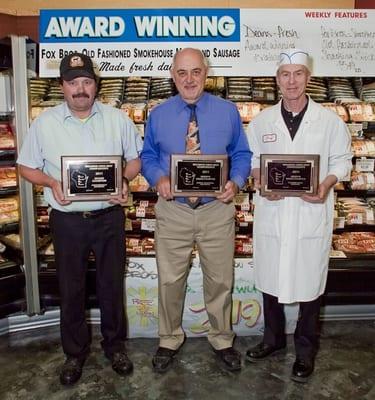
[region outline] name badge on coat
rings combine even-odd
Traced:
[[[277,138],[277,134],[264,134],[262,137],[262,139],[263,143],[276,142]]]

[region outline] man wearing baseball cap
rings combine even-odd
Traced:
[[[253,198],[255,209],[253,230],[254,262],[256,287],[263,292],[264,328],[263,341],[246,352],[247,361],[256,362],[274,354],[286,347],[284,304],[299,303],[299,315],[294,335],[296,358],[293,365],[291,378],[297,382],[306,382],[313,371],[315,358],[318,348],[318,328],[320,305],[320,298],[325,289],[333,227],[334,198],[333,187],[337,182],[347,176],[351,168],[350,136],[345,124],[336,114],[316,103],[305,93],[311,74],[311,60],[307,52],[299,49],[290,49],[281,52],[276,78],[282,97],[278,104],[263,111],[249,124],[248,131],[249,144],[254,154],[252,174],[258,189],[260,185],[260,158],[262,154],[275,155],[284,154],[291,158],[295,155],[318,155],[320,160],[318,188],[316,194],[310,193],[294,196],[286,190],[285,194],[272,193],[262,196],[257,192]]]
[[[66,81],[70,81],[78,77],[87,77],[92,79],[96,79],[96,76],[91,58],[86,55],[75,52],[63,58],[60,64],[60,77]]]
[[[96,293],[100,309],[102,344],[105,356],[110,360],[113,370],[122,375],[128,375],[134,367],[127,355],[125,347],[126,327],[124,303],[125,237],[125,218],[122,206],[126,203],[128,194],[128,181],[134,178],[140,170],[139,154],[142,147],[142,141],[134,124],[123,112],[96,100],[97,84],[92,60],[84,54],[75,52],[63,58],[60,65],[60,82],[65,101],[60,105],[50,108],[34,120],[26,137],[17,161],[21,176],[33,183],[44,187],[44,197],[50,208],[50,225],[60,292],[60,322],[62,346],[66,359],[60,373],[60,382],[64,385],[72,385],[80,379],[83,366],[90,350],[90,334],[85,315],[85,297],[87,264],[90,255],[94,253],[96,270]],[[121,156],[127,163],[122,172],[124,180],[118,183],[120,192],[109,200],[100,199],[73,201],[65,198],[61,182],[62,156],[78,156],[83,157],[100,156]]]

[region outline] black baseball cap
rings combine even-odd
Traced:
[[[78,77],[86,77],[90,78],[95,79],[96,77],[91,58],[81,53],[76,52],[66,56],[61,60],[60,67],[60,77],[66,81],[70,81]]]

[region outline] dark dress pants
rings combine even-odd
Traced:
[[[50,224],[54,247],[61,302],[61,308],[60,327],[63,350],[66,355],[85,359],[89,351],[90,341],[90,334],[86,320],[85,309],[86,276],[89,256],[91,251],[95,254],[96,274],[96,293],[100,309],[101,320],[102,346],[107,355],[123,350],[126,331],[124,307],[125,238],[124,215],[122,207],[115,207],[109,212],[95,217],[85,218],[81,215],[52,210],[50,216]]]
[[[296,328],[294,334],[294,340],[296,356],[303,359],[314,359],[318,350],[319,338],[319,319],[321,298],[319,297],[312,301],[299,303],[299,313]],[[281,347],[286,346],[285,321],[284,305],[278,302],[278,298],[269,294],[263,293],[263,301],[265,328],[264,333],[264,343],[274,346]]]

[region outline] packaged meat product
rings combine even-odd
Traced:
[[[240,114],[241,118],[244,123],[247,123],[251,121],[255,116],[259,114],[261,110],[261,106],[259,103],[253,102],[237,102],[236,105]]]
[[[9,197],[5,198],[0,198],[0,214],[8,212],[10,212],[18,210],[18,201],[16,197]]]
[[[8,123],[0,123],[0,149],[3,150],[14,149],[15,147],[15,139],[10,126]]]
[[[19,221],[19,214],[18,210],[13,210],[15,211],[11,211],[1,212],[0,215],[0,225],[9,224],[14,223]]]

